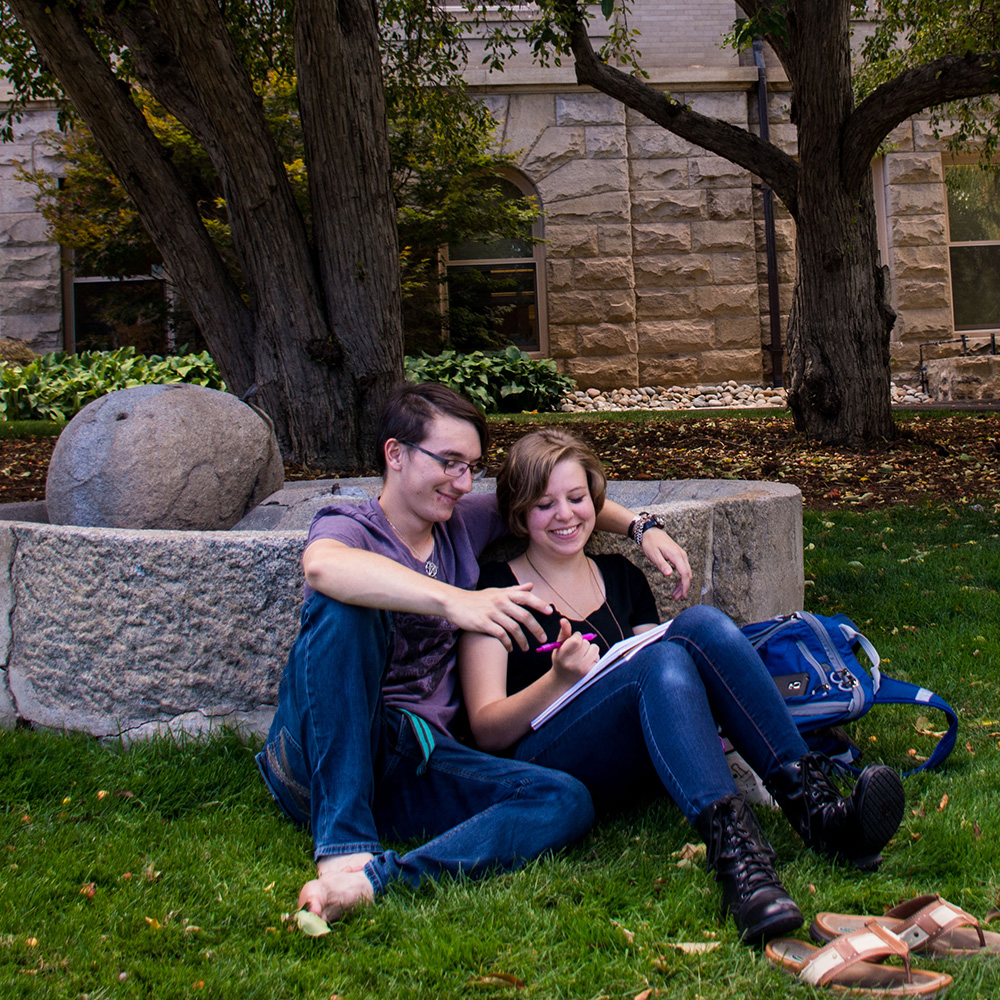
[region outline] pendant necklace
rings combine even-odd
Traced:
[[[617,629],[618,629],[621,641],[625,638],[623,630],[596,578],[591,560],[587,557],[587,565],[596,590],[603,599],[597,610],[606,606]],[[552,585],[537,568],[525,551],[525,558],[531,568],[546,586],[571,610],[578,616],[579,612]],[[589,618],[581,617],[576,620],[585,622],[601,639],[609,650],[612,645]]]
[[[436,543],[432,536],[432,550],[427,558],[424,562],[419,555],[407,541],[389,518],[384,509],[379,505],[380,509],[387,522],[399,541],[401,541],[417,562],[423,561],[424,571],[431,578],[436,578],[439,570],[438,564],[433,559],[434,550]]]

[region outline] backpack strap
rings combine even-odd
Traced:
[[[949,727],[947,733],[939,739],[929,759],[905,774],[911,774],[921,770],[933,768],[941,764],[953,749],[957,738],[958,726],[957,715],[950,705],[939,696],[926,688],[882,674],[880,684],[875,694],[875,704],[925,705],[943,712],[948,719]]]

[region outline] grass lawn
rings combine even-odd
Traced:
[[[455,882],[396,892],[318,938],[307,937],[286,919],[302,882],[310,876],[310,838],[281,819],[257,777],[251,749],[232,737],[201,744],[147,743],[124,751],[84,738],[20,731],[0,734],[0,980],[3,997],[81,998],[418,998],[743,998],[820,996],[770,968],[760,954],[737,943],[732,925],[718,922],[716,888],[701,864],[684,863],[678,852],[696,837],[674,807],[660,798],[603,822],[585,841],[559,856],[477,883]],[[807,608],[849,613],[879,648],[886,672],[931,687],[952,704],[962,718],[958,745],[942,770],[905,778],[908,803],[904,822],[877,874],[854,873],[806,851],[779,814],[757,811],[779,855],[779,871],[809,920],[819,910],[878,913],[904,897],[936,891],[983,919],[1000,900],[1000,516],[993,496],[978,506],[914,502],[868,511],[807,511],[805,518]],[[851,727],[868,760],[884,760],[905,769],[929,750],[937,713],[880,708]],[[1000,997],[1000,958],[937,963],[956,978],[950,996],[961,999]],[[718,945],[711,951],[687,952],[679,944]]]

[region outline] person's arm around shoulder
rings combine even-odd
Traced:
[[[463,630],[491,635],[506,649],[512,648],[511,636],[523,650],[529,646],[528,632],[540,642],[545,642],[545,633],[531,612],[551,613],[551,606],[531,593],[531,584],[477,591],[468,591],[418,573],[386,556],[348,545],[335,539],[318,538],[306,547],[302,560],[306,581],[316,591],[347,604],[388,610],[444,617]]]
[[[641,547],[643,552],[664,576],[677,575],[677,581],[672,596],[675,601],[686,597],[691,583],[692,573],[688,558],[683,548],[663,529],[650,527],[642,533]],[[628,509],[607,499],[596,520],[596,526],[599,530],[626,535],[635,515]]]
[[[552,667],[534,682],[515,694],[507,696],[507,652],[498,641],[486,634],[465,633],[460,639],[458,657],[463,697],[473,735],[479,748],[488,752],[498,752],[513,745],[530,732],[530,722],[593,667],[599,657],[598,647],[572,631],[568,620],[561,619],[558,640],[563,644],[552,652]]]

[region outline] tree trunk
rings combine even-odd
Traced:
[[[848,0],[824,3],[791,0],[788,8],[789,66],[795,89],[793,114],[798,126],[799,178],[795,219],[797,271],[788,331],[789,404],[798,428],[829,444],[858,445],[896,436],[890,405],[889,335],[878,256],[877,230],[870,167],[861,172],[845,170],[842,149],[844,129],[853,111]],[[845,174],[853,176],[851,187]]]
[[[325,180],[312,207],[320,242],[312,247],[251,82],[239,64],[215,0],[178,0],[153,6],[143,2],[110,8],[98,26],[89,21],[90,5],[16,0],[11,8],[34,40],[129,193],[230,387],[239,396],[252,389],[252,401],[271,416],[285,459],[347,472],[373,465],[374,417],[402,372],[402,336],[392,200],[389,192],[388,151],[374,6],[361,0],[339,3],[302,1],[298,4],[296,37],[317,45],[339,41],[332,51],[305,57],[302,73],[308,80],[301,102],[310,176]],[[151,93],[203,142],[222,181],[245,290],[245,304],[186,195],[139,112],[87,36],[87,29],[110,31],[132,51],[138,73]],[[360,67],[346,89],[334,71],[315,72],[316,61]],[[335,141],[315,141],[308,129],[334,133]]]
[[[890,406],[889,325],[883,299],[883,282],[879,264],[873,192],[870,177],[860,193],[806,183],[800,185],[796,240],[797,271],[787,335],[788,400],[798,429],[826,443],[854,446],[890,439],[896,434]]]

